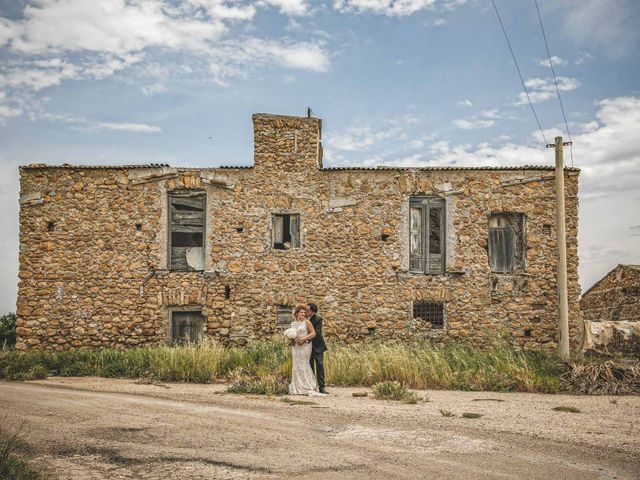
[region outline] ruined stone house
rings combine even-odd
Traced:
[[[320,119],[257,114],[253,116],[254,134],[254,163],[252,167],[175,168],[164,165],[86,166],[32,164],[21,167],[19,285],[17,308],[18,349],[58,349],[80,347],[129,346],[211,338],[228,345],[278,334],[290,320],[294,304],[311,300],[320,305],[328,338],[354,342],[368,338],[411,340],[427,337],[471,340],[480,345],[502,334],[530,348],[554,348],[557,336],[555,211],[553,166],[502,167],[323,168]],[[565,168],[570,321],[572,338],[577,332],[580,292],[577,273],[578,169]]]
[[[616,321],[625,321],[640,322],[640,265],[626,265],[620,264],[613,269],[584,293],[580,301],[580,306],[584,320],[597,322]]]

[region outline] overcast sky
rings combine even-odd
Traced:
[[[252,161],[252,112],[304,115],[308,105],[324,122],[325,165],[492,165],[553,164],[553,151],[546,149],[529,108],[490,0],[189,0],[182,2],[163,0],[0,0],[0,211],[3,227],[0,233],[0,312],[15,310],[18,245],[18,165],[35,162],[94,164],[165,162],[177,166],[249,165]],[[579,253],[581,284],[584,290],[618,263],[640,263],[640,4],[632,0],[539,0],[572,136],[574,165],[581,168]],[[533,0],[496,0],[548,142],[564,128]]]

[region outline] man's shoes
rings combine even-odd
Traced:
[[[327,389],[322,388],[320,390],[319,388],[319,393],[328,395],[329,393],[325,390]]]

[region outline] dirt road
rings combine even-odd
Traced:
[[[412,405],[351,396],[354,389],[334,389],[328,398],[301,398],[309,404],[288,404],[277,398],[272,399],[223,394],[224,386],[171,384],[163,385],[140,385],[131,380],[84,378],[15,383],[0,382],[0,408],[7,422],[18,424],[24,420],[36,462],[58,478],[105,479],[129,479],[294,478],[298,479],[335,478],[445,478],[468,479],[520,478],[533,479],[640,479],[640,397],[618,397],[614,404],[608,397],[428,391],[429,402]],[[556,406],[576,406],[582,413],[554,412]],[[481,419],[462,418],[464,411],[482,414]],[[441,410],[449,411],[456,416],[443,416]]]

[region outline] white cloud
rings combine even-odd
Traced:
[[[473,120],[461,119],[455,119],[452,123],[455,127],[460,129],[467,130],[487,128],[492,126],[495,124],[495,120],[491,120],[477,119]]]
[[[438,18],[432,22],[433,26],[442,26],[446,25],[447,22],[446,19],[442,18]]]
[[[361,14],[366,13],[398,17],[411,15],[423,10],[433,10],[439,7],[445,10],[453,10],[458,6],[466,3],[466,0],[451,0],[447,1],[437,0],[334,0],[334,7],[337,11],[348,13],[357,13]]]
[[[568,37],[580,48],[586,48],[597,51],[604,56],[615,58],[636,55],[640,41],[640,4],[635,0],[582,0],[578,2],[574,0],[557,0],[553,2],[546,2],[546,8],[554,13],[560,10],[563,16],[561,32]]]
[[[472,107],[473,105],[473,104],[470,100],[466,99],[464,100],[458,101],[457,104],[458,107]]]
[[[154,46],[173,49],[207,49],[207,41],[218,38],[226,29],[220,18],[199,18],[177,15],[169,9],[169,5],[159,0],[149,0],[138,2],[126,2],[122,0],[96,0],[89,2],[82,0],[40,0],[37,5],[28,5],[24,10],[24,19],[16,21],[3,20],[12,34],[7,41],[7,35],[2,35],[11,51],[33,54],[45,54],[64,51],[83,51],[104,52],[116,55],[123,55]]]
[[[524,82],[529,92],[529,96],[532,103],[537,103],[546,101],[556,96],[556,88],[553,81],[553,78],[531,78]],[[558,85],[558,89],[562,92],[566,92],[574,90],[580,86],[580,82],[576,78],[559,76],[557,77]],[[521,91],[515,104],[516,105],[524,105],[528,103],[526,93]]]
[[[552,66],[550,65],[557,66],[565,66],[569,63],[567,61],[557,56],[551,56],[551,60],[550,62],[548,58],[544,59],[539,59],[535,61],[539,64],[537,65],[543,66],[549,68]]]
[[[595,57],[591,54],[587,52],[580,52],[578,57],[574,62],[575,65],[581,65],[594,58]]]
[[[209,70],[215,82],[222,86],[227,86],[232,78],[247,78],[250,71],[258,67],[267,67],[275,65],[290,69],[326,72],[329,66],[329,56],[320,43],[267,40],[248,38],[222,42],[208,54],[212,60],[209,66]]]
[[[167,91],[167,87],[165,85],[158,83],[154,83],[143,87],[141,88],[143,95],[148,96],[152,96]]]
[[[15,20],[0,17],[0,46],[12,56],[0,61],[0,86],[11,96],[29,98],[29,94],[73,80],[103,79],[137,65],[135,72],[145,83],[139,87],[146,96],[166,91],[165,78],[178,76],[207,77],[221,85],[228,85],[233,78],[247,78],[259,68],[276,68],[325,72],[329,67],[329,55],[322,41],[296,41],[288,38],[276,39],[245,38],[222,39],[230,24],[249,21],[255,16],[257,8],[276,7],[287,15],[310,14],[307,0],[261,0],[251,3],[235,0],[188,0],[177,4],[166,0],[97,0],[90,2],[83,0],[39,0],[24,8],[22,18]],[[157,59],[165,60],[163,53],[182,52],[183,62],[170,72],[165,65],[155,69]],[[5,105],[0,113],[6,119],[28,109],[11,109]]]
[[[309,6],[306,0],[262,0],[258,3],[273,6],[278,8],[281,13],[288,15],[296,16],[300,16],[305,15],[309,13]]]
[[[89,126],[87,129],[94,131],[109,130],[125,132],[140,133],[161,133],[162,131],[160,127],[146,124],[128,123],[101,122]]]

